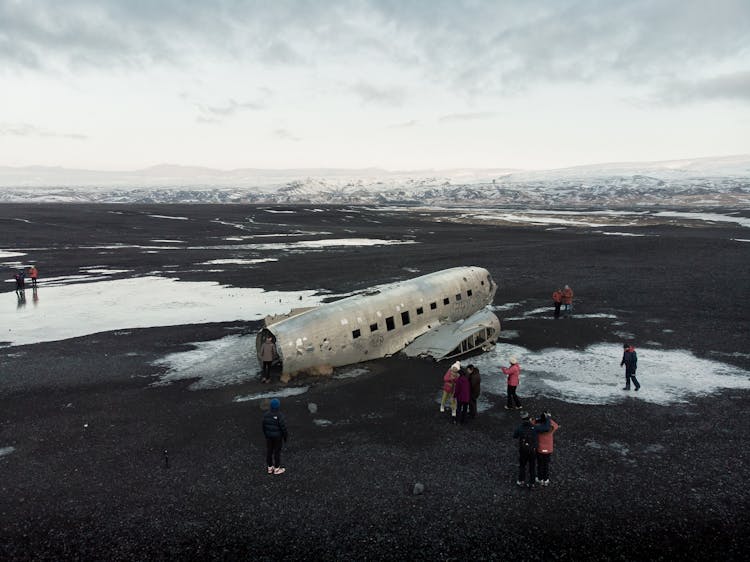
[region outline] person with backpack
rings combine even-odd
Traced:
[[[504,409],[512,409],[514,406],[516,410],[521,408],[520,401],[516,393],[519,382],[520,370],[520,366],[516,357],[513,356],[509,358],[510,366],[501,368],[502,372],[507,376],[507,403]]]
[[[519,487],[525,485],[529,488],[533,488],[536,478],[536,453],[538,445],[538,434],[549,431],[550,427],[550,419],[538,425],[534,425],[531,420],[528,412],[521,412],[521,423],[513,433],[513,438],[519,439],[519,469],[518,478],[516,483]],[[525,480],[527,463],[529,468],[529,480],[527,484]]]
[[[626,382],[623,390],[630,390],[631,378],[634,385],[634,390],[637,391],[640,389],[640,385],[636,377],[637,363],[637,355],[633,345],[626,343],[623,345],[624,351],[620,366],[625,366],[625,374]]]
[[[551,412],[543,412],[538,419],[533,420],[534,425],[538,426],[547,422],[551,425],[549,431],[537,434],[538,442],[536,453],[537,469],[538,477],[535,481],[543,486],[549,486],[549,469],[553,448],[553,435],[556,430],[559,429],[559,425],[551,417]]]
[[[282,441],[286,442],[288,438],[288,434],[284,416],[280,412],[280,403],[279,399],[275,398],[270,401],[270,409],[263,416],[262,428],[266,441],[266,448],[267,470],[267,474],[279,475],[284,473],[286,469],[281,466],[281,459]]]
[[[468,377],[471,388],[469,406],[469,417],[473,419],[477,416],[477,401],[481,391],[481,377],[479,369],[471,364],[467,366]]]

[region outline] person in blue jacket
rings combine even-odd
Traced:
[[[633,346],[625,342],[623,355],[620,366],[625,366],[625,374],[626,380],[624,390],[630,390],[631,379],[634,385],[634,390],[638,391],[641,385],[639,383],[636,377],[637,363],[637,355],[634,346]]]
[[[281,457],[282,441],[286,442],[288,438],[288,434],[285,420],[280,411],[280,402],[276,397],[270,401],[270,409],[264,414],[262,425],[263,432],[266,439],[266,445],[267,473],[277,475],[283,474],[286,469],[281,466]]]

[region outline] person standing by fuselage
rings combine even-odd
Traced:
[[[626,343],[623,345],[624,351],[620,366],[625,366],[625,376],[626,380],[624,390],[630,390],[631,378],[634,385],[634,390],[638,391],[641,385],[639,383],[636,377],[637,363],[637,355],[634,346]]]
[[[465,370],[460,370],[458,379],[456,380],[455,385],[454,395],[456,399],[459,413],[458,420],[461,424],[465,423],[471,394],[471,390],[470,383]],[[457,418],[453,417],[454,424]]]
[[[510,366],[501,368],[503,373],[507,376],[507,403],[504,409],[512,409],[514,406],[517,410],[521,408],[520,400],[517,395],[517,388],[519,384],[520,366],[516,357],[513,356],[509,358]]]
[[[479,369],[470,363],[467,368],[468,375],[471,391],[469,405],[469,417],[473,419],[477,416],[477,401],[481,391],[481,377]]]
[[[444,412],[446,402],[450,397],[450,407],[452,410],[452,415],[456,417],[456,401],[454,396],[455,388],[455,382],[459,375],[459,371],[461,366],[459,361],[457,361],[445,372],[443,379],[443,390],[440,408],[440,412]]]
[[[260,353],[260,357],[263,364],[263,368],[261,380],[262,383],[269,383],[271,380],[271,366],[277,354],[276,346],[273,340],[272,336],[268,335],[261,346]]]

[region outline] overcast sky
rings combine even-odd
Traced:
[[[467,167],[550,168],[601,162],[655,160],[750,153],[750,0],[581,0],[465,0],[297,0],[0,0],[0,166],[46,165],[111,170],[140,168],[163,163],[229,168],[378,167],[394,170]]]

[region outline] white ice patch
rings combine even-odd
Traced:
[[[613,236],[634,237],[643,237],[648,236],[647,234],[620,232],[598,231],[594,231],[600,234]]]
[[[126,329],[243,320],[262,320],[265,316],[283,314],[294,308],[318,306],[324,297],[311,290],[294,292],[266,291],[260,288],[228,288],[213,282],[188,282],[154,276],[58,286],[41,286],[38,291],[38,300],[34,307],[26,306],[11,311],[6,307],[0,308],[0,340],[16,345],[21,345],[60,340],[102,332]],[[254,350],[254,342],[249,346]]]
[[[259,258],[257,259],[218,259],[201,262],[200,265],[221,265],[228,264],[247,265],[251,265],[260,263],[271,262],[275,262],[279,260],[275,258]]]
[[[500,370],[500,366],[507,366],[510,355],[517,356],[522,369],[519,390],[520,397],[548,397],[581,404],[609,404],[631,399],[638,399],[662,405],[679,402],[688,402],[692,397],[705,396],[722,389],[750,389],[750,372],[721,362],[699,358],[685,350],[638,349],[638,380],[643,385],[639,392],[621,390],[625,382],[624,367],[619,367],[623,348],[616,344],[596,344],[583,350],[553,349],[532,352],[522,347],[503,343],[496,346],[494,350],[471,359],[482,372],[482,390],[495,394],[506,395],[506,378]]]
[[[14,452],[15,448],[11,446],[7,447],[4,447],[0,448],[0,457],[2,457],[10,454]]]
[[[744,242],[750,242],[750,239],[740,239],[734,238],[733,241]]]
[[[28,255],[25,253],[17,252],[6,250],[0,250],[0,258],[18,257]]]
[[[146,216],[148,216],[152,218],[164,219],[175,220],[190,220],[186,217],[176,216],[158,215],[154,214],[150,214]]]
[[[367,368],[359,367],[350,367],[339,371],[336,371],[333,377],[335,379],[345,379],[356,378],[371,373]]]
[[[654,214],[654,216],[682,218],[712,222],[723,222],[736,223],[743,227],[750,227],[750,218],[738,217],[725,215],[714,213],[700,213],[684,212],[662,211]]]
[[[280,398],[299,395],[306,393],[309,389],[309,386],[303,386],[301,387],[289,387],[267,392],[253,394],[242,396],[236,396],[233,400],[233,402],[240,402],[276,398]]]

